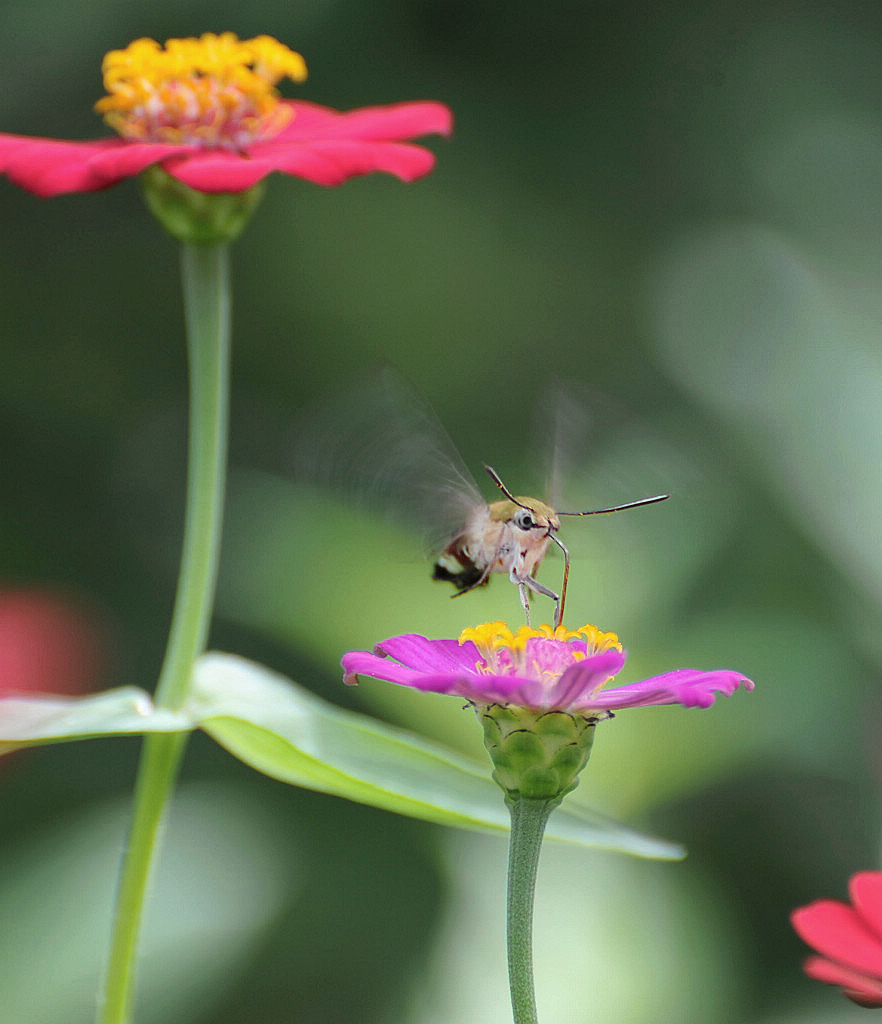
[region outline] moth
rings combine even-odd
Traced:
[[[558,534],[562,518],[609,514],[667,500],[665,493],[617,505],[582,511],[558,511],[551,503],[529,496],[515,496],[491,466],[483,467],[504,497],[488,502],[428,403],[395,371],[388,368],[354,387],[343,389],[333,401],[309,410],[301,419],[295,435],[295,476],[299,481],[330,488],[351,505],[377,508],[387,517],[420,529],[433,564],[432,579],[453,583],[458,597],[487,584],[494,574],[505,574],[519,590],[520,602],[529,625],[531,594],[547,597],[555,603],[554,626],[562,624],[570,569],[570,553]],[[564,567],[559,593],[536,580],[536,573],[552,544],[563,553]],[[553,401],[555,415],[565,418],[572,415],[568,401]]]
[[[434,564],[432,578],[453,582],[459,596],[487,583],[492,573],[505,573],[518,588],[527,624],[530,624],[529,592],[546,596],[555,602],[554,627],[562,624],[570,567],[569,551],[558,535],[561,517],[609,514],[666,500],[670,495],[662,494],[606,508],[577,512],[557,511],[545,502],[528,496],[513,496],[491,465],[485,465],[485,470],[505,496],[503,500],[476,505],[462,527],[441,552]],[[564,570],[560,594],[556,593],[536,580],[535,575],[552,542],[563,552]]]

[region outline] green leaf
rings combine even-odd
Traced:
[[[147,692],[132,686],[81,697],[7,698],[0,700],[0,754],[26,746],[114,735],[182,731],[200,727],[244,762],[281,781],[441,824],[496,833],[508,832],[509,820],[501,792],[491,779],[489,764],[478,764],[441,745],[401,729],[324,702],[297,685],[259,665],[231,655],[214,653],[203,656],[196,665],[192,697],[181,713],[156,708]],[[634,831],[573,802],[567,802],[553,814],[546,833],[550,838],[657,859],[676,859],[685,855],[681,847]]]
[[[155,708],[149,694],[137,687],[122,687],[82,697],[39,696],[26,698],[12,697],[0,700],[0,754],[22,747],[55,742],[63,742],[99,736],[190,730],[194,725],[187,716]]]
[[[509,831],[509,818],[500,789],[491,781],[489,765],[480,765],[438,744],[366,716],[335,707],[262,666],[231,655],[211,652],[198,660],[188,712],[201,727],[238,758],[262,772],[282,781],[441,824],[500,833]],[[546,833],[551,838],[658,859],[677,859],[685,854],[680,846],[638,833],[575,804],[565,805],[553,813]]]

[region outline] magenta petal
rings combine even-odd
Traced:
[[[541,708],[542,686],[537,681],[517,676],[503,676],[457,673],[419,674],[409,685],[420,690],[458,696],[481,704],[511,703],[527,707],[536,706]]]
[[[479,656],[472,643],[461,645],[455,640],[430,640],[415,633],[391,638],[376,646],[374,653],[360,651],[348,652],[342,659],[346,683],[354,683],[356,675],[366,675],[387,681],[442,693],[457,692],[456,687],[471,676],[480,679],[475,668]]]
[[[415,680],[419,678],[421,674],[396,662],[366,651],[353,651],[345,654],[341,660],[344,671],[344,682],[349,685],[354,685],[358,680],[358,676],[362,675],[404,685],[413,685]]]
[[[425,672],[440,673],[451,671],[461,671],[477,674],[476,666],[481,659],[472,641],[463,644],[451,639],[431,640],[416,634],[408,634],[391,638],[376,645],[374,649],[376,653],[391,657],[413,669]]]
[[[740,674],[732,671],[722,670],[707,672],[691,669],[681,669],[640,682],[602,691],[590,702],[591,706],[606,710],[613,710],[635,707],[671,704],[680,704],[685,707],[708,707],[713,705],[717,691],[729,697],[741,685],[748,690],[754,690],[753,682]]]
[[[621,670],[626,660],[626,653],[611,649],[589,657],[567,669],[550,691],[543,706],[550,708],[577,708],[593,704],[598,689]]]
[[[503,703],[511,701],[523,693],[532,693],[532,688],[538,686],[534,681],[516,677],[483,676],[476,673],[473,668],[461,667],[446,671],[437,667],[434,671],[416,670],[381,655],[355,650],[344,655],[341,661],[344,672],[344,682],[352,686],[363,675],[407,686],[422,691],[457,696],[480,703]],[[412,635],[393,639],[404,647],[410,646],[409,642],[422,640],[427,644],[443,643]],[[377,646],[381,651],[387,644]],[[442,641],[447,645],[456,641]],[[420,644],[413,644],[414,649]]]

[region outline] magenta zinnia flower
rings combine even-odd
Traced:
[[[17,184],[41,197],[100,190],[136,175],[155,164],[188,187],[206,193],[237,193],[250,189],[275,170],[325,186],[338,186],[351,177],[381,170],[410,182],[432,171],[434,154],[407,141],[429,133],[450,133],[453,115],[445,105],[429,101],[370,107],[344,112],[307,102],[282,100],[274,85],[283,78],[304,81],[307,69],[301,56],[266,35],[245,41],[230,32],[193,39],[169,39],[164,47],[150,39],[139,39],[124,50],[109,52],[102,63],[107,94],[95,107],[121,136],[83,142],[0,134],[0,171]]]
[[[496,622],[465,630],[458,641],[450,639],[432,640],[411,633],[378,643],[373,652],[349,652],[342,658],[346,683],[355,683],[361,674],[427,691],[456,695],[477,704],[508,704],[540,711],[563,710],[584,715],[601,715],[625,708],[667,704],[703,707],[713,705],[715,692],[729,696],[741,685],[751,691],[754,684],[737,672],[722,670],[708,672],[683,668],[644,681],[603,690],[622,668],[626,658],[615,634],[602,632],[590,624],[577,631],[545,626],[538,630],[523,626],[514,635],[503,622]]]
[[[845,995],[854,1002],[864,1007],[882,1007],[882,871],[865,871],[853,875],[849,884],[850,905],[833,899],[819,900],[795,910],[791,916],[791,922],[798,935],[821,955],[808,958],[804,965],[805,972],[813,979],[841,987]]]
[[[624,665],[625,656],[616,636],[587,625],[576,631],[545,626],[538,629],[522,626],[515,635],[500,621],[465,630],[459,639],[430,640],[413,634],[391,638],[377,645],[372,652],[348,652],[342,659],[345,683],[355,683],[361,674],[427,691],[456,695],[471,702],[484,729],[484,742],[494,767],[493,775],[511,805],[524,798],[558,802],[574,788],[590,754],[596,724],[619,709],[664,704],[710,707],[717,692],[730,695],[741,685],[753,690],[753,683],[738,673],[727,671],[703,672],[686,668],[637,683],[603,690]]]

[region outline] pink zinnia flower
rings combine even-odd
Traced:
[[[854,1002],[864,1007],[882,1007],[882,871],[865,871],[853,875],[849,884],[850,905],[833,899],[819,900],[795,910],[791,916],[791,922],[798,935],[821,955],[808,958],[804,965],[805,972],[813,979],[841,987],[845,995]]]
[[[645,681],[603,690],[624,665],[625,656],[616,636],[588,625],[574,632],[562,626],[522,627],[515,634],[501,621],[465,630],[459,639],[430,640],[413,634],[395,637],[378,644],[372,652],[350,652],[343,656],[344,681],[353,684],[361,674],[423,690],[459,696],[471,702],[484,730],[484,742],[493,764],[493,776],[512,804],[525,797],[557,803],[577,785],[578,776],[589,759],[596,724],[619,709],[664,704],[709,707],[718,691],[730,696],[741,684],[750,691],[755,684],[736,672],[681,669]]]
[[[729,670],[704,671],[682,668],[644,681],[603,689],[624,666],[625,656],[616,636],[588,625],[577,631],[545,626],[538,630],[523,626],[514,635],[503,622],[497,622],[465,630],[458,641],[452,639],[430,640],[414,633],[392,638],[377,645],[372,652],[349,652],[342,658],[346,683],[355,683],[361,674],[427,691],[456,695],[480,705],[507,704],[539,711],[563,710],[583,716],[602,716],[624,708],[669,704],[703,707],[712,706],[716,692],[729,696],[741,685],[751,691],[755,684],[740,674]]]
[[[267,35],[243,41],[232,33],[205,34],[199,39],[169,39],[164,47],[150,39],[139,39],[124,50],[107,53],[103,66],[106,95],[95,107],[121,136],[84,142],[0,134],[0,171],[17,184],[41,197],[100,190],[136,175],[155,163],[188,187],[206,193],[237,193],[250,189],[275,170],[325,186],[338,186],[351,177],[382,170],[410,182],[432,171],[434,154],[407,141],[429,133],[450,133],[453,115],[445,105],[429,101],[369,107],[343,112],[308,102],[282,100],[274,86],[284,77],[300,82],[307,77],[303,58]]]

